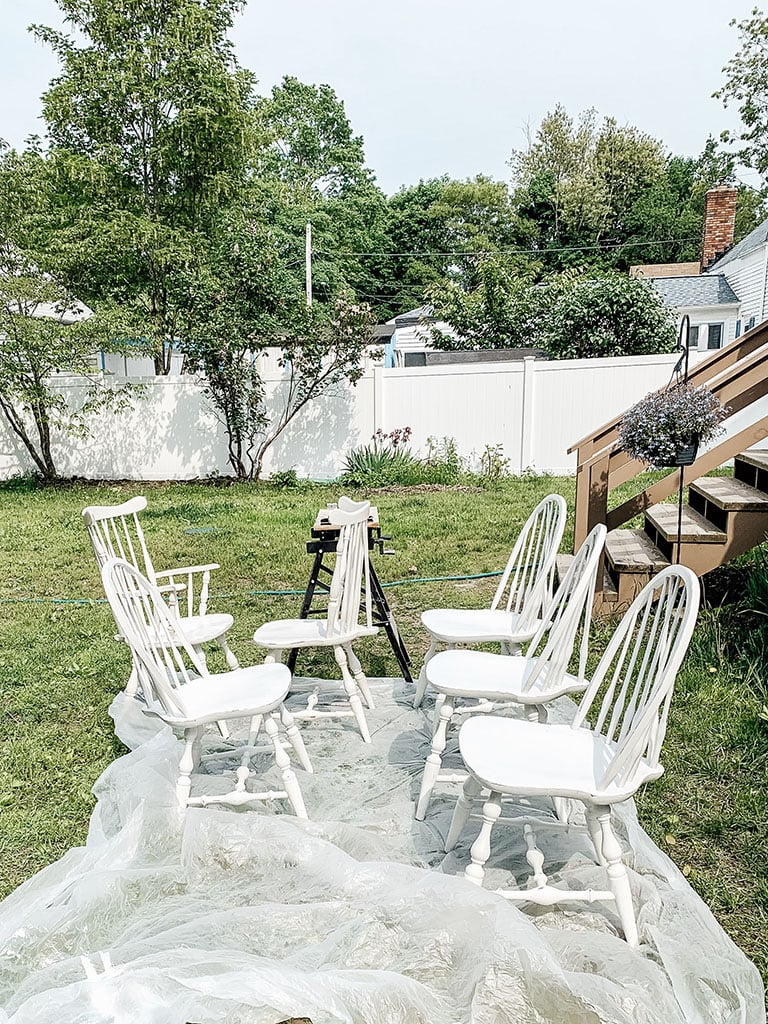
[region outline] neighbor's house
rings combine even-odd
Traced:
[[[691,326],[689,346],[699,350],[718,349],[768,318],[768,219],[737,244],[733,244],[735,224],[737,189],[723,185],[710,190],[706,197],[701,263],[633,266],[629,273],[649,280],[666,305],[678,315],[688,314]]]

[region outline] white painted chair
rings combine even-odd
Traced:
[[[440,645],[452,648],[458,644],[501,643],[503,653],[518,653],[521,644],[531,639],[537,631],[543,610],[551,599],[556,556],[563,536],[567,513],[565,498],[552,493],[538,504],[524,525],[513,548],[490,607],[486,609],[431,609],[422,613],[421,620],[430,635],[430,645],[421,669],[414,699],[414,707],[420,707],[428,684],[427,666]]]
[[[423,821],[436,783],[466,781],[466,773],[442,773],[442,761],[450,726],[463,715],[493,712],[499,705],[521,704],[529,708],[529,719],[547,722],[547,704],[565,694],[582,693],[588,684],[586,677],[589,631],[597,573],[607,531],[604,525],[598,524],[591,531],[574,558],[525,654],[512,656],[464,649],[439,652],[427,665],[427,680],[437,693],[432,744],[425,766],[415,817]],[[574,675],[567,671],[580,625],[582,629],[578,668]],[[471,704],[456,703],[463,700],[472,700]]]
[[[100,570],[110,558],[124,559],[141,572],[165,594],[172,610],[183,622],[185,635],[201,659],[205,661],[203,645],[215,641],[223,650],[228,668],[234,670],[240,666],[227,641],[227,634],[233,624],[233,617],[228,614],[208,614],[207,604],[211,571],[220,567],[215,563],[157,571],[153,565],[137,514],[147,507],[146,497],[138,496],[121,504],[113,506],[91,506],[84,509],[82,514]],[[137,678],[134,670],[125,690],[131,695],[136,692]],[[200,582],[196,590],[195,582],[198,577]]]
[[[265,659],[267,663],[281,661],[283,652],[294,648],[331,647],[340,669],[345,696],[344,707],[319,708],[321,689],[315,686],[308,698],[307,708],[294,713],[296,718],[307,720],[329,717],[354,717],[364,741],[370,743],[370,735],[363,707],[363,699],[368,708],[373,708],[374,704],[362,667],[351,646],[355,640],[377,634],[378,628],[372,624],[372,612],[368,550],[368,521],[370,506],[368,502],[354,502],[342,496],[336,509],[329,509],[330,525],[340,527],[336,558],[330,589],[326,618],[274,620],[263,625],[254,633],[254,642],[269,651]],[[364,618],[361,623],[361,605],[364,610]]]
[[[260,665],[211,675],[184,633],[184,620],[175,616],[167,606],[158,587],[145,578],[134,566],[121,559],[108,559],[101,571],[104,587],[119,630],[131,649],[145,699],[144,713],[158,717],[183,736],[184,743],[176,789],[180,807],[221,803],[235,806],[287,797],[298,817],[307,818],[299,784],[278,734],[281,724],[299,760],[308,773],[313,771],[299,730],[283,703],[290,686],[290,671],[283,665]],[[208,724],[237,717],[252,720],[248,742],[243,750],[234,788],[227,793],[191,796],[191,774],[200,762],[202,732]],[[251,774],[249,764],[262,723],[282,777],[284,791],[249,791],[245,786]]]
[[[564,890],[549,884],[534,829],[563,826],[557,822],[521,817],[533,875],[530,889],[498,891],[509,900],[550,905],[567,901],[614,901],[627,943],[637,946],[638,934],[628,873],[622,861],[622,850],[611,825],[611,806],[630,799],[642,784],[664,773],[659,761],[675,679],[691,639],[699,604],[700,584],[689,568],[671,565],[650,581],[637,596],[616,630],[598,666],[571,725],[546,725],[494,716],[470,718],[459,733],[460,750],[470,774],[455,810],[445,847],[452,850],[470,814],[472,801],[485,789],[491,791],[483,806],[481,831],[472,846],[465,878],[482,885],[492,830],[500,816],[502,796],[540,796],[583,801],[587,826],[600,864],[607,870],[608,890]]]

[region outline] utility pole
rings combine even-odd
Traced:
[[[311,222],[306,222],[305,247],[305,271],[306,293],[306,302],[308,307],[312,307],[312,231]]]

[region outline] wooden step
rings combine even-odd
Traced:
[[[639,529],[615,529],[608,534],[606,542],[606,553],[609,565],[616,572],[652,575],[669,565],[669,561],[656,546],[644,531]]]
[[[691,503],[695,505],[699,511],[704,511],[701,507],[701,500],[725,511],[768,511],[768,494],[761,491],[739,480],[728,477],[703,477],[690,484],[689,491],[692,496],[697,496],[699,500],[692,499]]]
[[[683,505],[680,525],[681,543],[725,544],[727,540],[727,534],[719,529],[699,512],[687,505]],[[668,543],[676,543],[678,539],[678,504],[657,504],[646,510],[646,530],[653,541],[658,542],[658,536]]]
[[[768,450],[755,449],[741,453],[735,457],[735,461],[744,463],[755,468],[768,470]]]

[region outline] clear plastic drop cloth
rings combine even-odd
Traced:
[[[295,768],[311,820],[299,821],[282,800],[235,809],[212,805],[179,811],[174,789],[181,744],[163,724],[142,714],[136,702],[122,695],[111,706],[117,733],[132,751],[113,763],[93,788],[97,798],[87,842],[35,876],[0,904],[0,1020],[9,1024],[274,1024],[298,1016],[320,1024],[760,1024],[765,1020],[763,989],[758,971],[733,944],[675,866],[641,830],[631,803],[615,810],[638,913],[640,947],[632,951],[623,940],[612,904],[513,905],[490,888],[525,886],[529,873],[521,827],[501,822],[496,826],[484,890],[461,877],[479,824],[471,818],[456,850],[441,852],[458,790],[450,784],[438,785],[425,823],[414,822],[413,810],[431,734],[427,716],[411,707],[412,689],[399,680],[378,680],[372,685],[377,707],[367,713],[374,742],[365,746],[350,719],[322,719],[301,724],[315,774]],[[566,888],[606,888],[583,830],[552,827],[536,831],[552,882]],[[239,759],[236,731],[227,741],[210,729],[192,793],[229,790]],[[253,758],[268,787],[281,789],[280,776],[266,754]],[[505,814],[552,816],[544,801],[538,806],[505,807]],[[447,748],[445,766],[460,767],[455,739]],[[565,701],[556,711],[565,720],[573,711]]]

